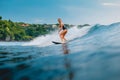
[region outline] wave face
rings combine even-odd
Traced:
[[[109,45],[114,46],[118,46],[116,45],[120,46],[120,41],[119,43],[120,39],[120,23],[118,23],[120,22],[109,25],[100,25],[98,24],[92,27],[91,28],[86,35],[82,36],[81,40],[82,38],[84,40],[83,43],[86,42],[90,43],[99,44],[105,46]]]
[[[115,23],[110,25],[99,25],[98,23],[97,25],[94,26],[89,30],[88,35],[94,35],[98,33],[105,33],[105,32],[108,32],[109,33],[109,32],[112,32],[113,35],[114,31],[116,32],[116,30],[118,31],[119,29],[118,27],[120,27],[120,23]],[[118,30],[117,30],[118,29]],[[106,35],[107,35],[107,34]]]

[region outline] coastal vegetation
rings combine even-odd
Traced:
[[[27,41],[31,40],[36,37],[44,35],[45,37],[45,35],[50,33],[58,29],[58,24],[32,24],[21,22],[14,22],[11,20],[2,20],[2,16],[0,16],[0,41]],[[73,25],[66,24],[64,25],[68,28],[73,27]]]

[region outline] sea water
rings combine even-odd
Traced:
[[[120,62],[119,64],[120,58],[120,23],[113,23],[115,24],[107,25],[97,25],[85,27],[78,29],[76,26],[68,30],[67,39],[72,41],[65,44],[61,44],[57,45],[51,43],[52,40],[59,40],[59,38],[57,32],[44,36],[40,36],[29,42],[0,42],[0,80],[120,80]]]

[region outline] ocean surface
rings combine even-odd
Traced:
[[[45,36],[40,36],[29,42],[0,42],[0,80],[120,80],[120,22],[108,25],[101,25],[99,24],[91,26],[87,26],[82,28],[77,28],[77,26],[74,27],[68,30],[67,38],[69,42],[65,44],[54,45],[51,41],[59,41],[59,37],[57,32],[55,32]]]

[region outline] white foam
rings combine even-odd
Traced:
[[[59,35],[58,32],[54,32],[45,36],[40,36],[29,42],[27,42],[24,44],[22,45],[25,46],[38,46],[42,47],[52,45],[53,44],[52,41],[60,41]],[[68,34],[67,32],[66,38],[68,41],[78,37],[80,37],[84,35],[88,32],[91,27],[91,26],[80,28],[82,29],[78,29],[77,26],[75,26],[69,29],[68,30]]]

